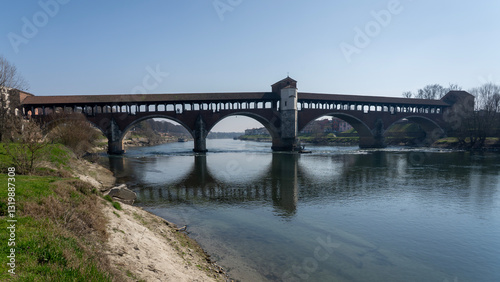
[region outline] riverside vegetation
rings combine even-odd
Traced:
[[[402,122],[394,125],[387,131],[385,139],[386,144],[390,146],[423,146],[422,140],[425,139],[425,134],[416,123],[410,123]],[[333,146],[355,146],[359,144],[359,137],[355,129],[351,129],[337,134],[320,132],[316,133],[300,133],[298,137],[301,143],[306,144]],[[461,138],[452,136],[439,139],[432,144],[424,144],[436,148],[477,150],[496,150],[500,149],[500,138],[496,137],[486,137],[484,143],[478,148],[471,148],[471,143],[470,138]],[[237,139],[246,141],[271,142],[272,140],[269,135],[241,135]]]
[[[7,184],[7,172],[9,167],[25,167],[16,171],[16,238],[15,245],[16,275],[8,274],[9,266],[5,263],[0,264],[0,281],[130,281],[161,280],[165,281],[218,280],[225,279],[222,269],[214,264],[198,245],[185,234],[178,231],[174,225],[139,208],[118,203],[103,195],[103,191],[113,186],[115,180],[110,171],[79,157],[68,148],[60,144],[48,144],[37,140],[40,145],[34,152],[27,152],[26,143],[0,143],[0,183]],[[5,186],[0,192],[0,229],[7,230],[7,203],[8,193]],[[10,233],[0,231],[0,248],[4,261],[12,247],[7,244]],[[149,240],[154,239],[154,247],[141,238],[145,233]],[[128,238],[136,238],[135,242],[127,242]],[[141,251],[141,260],[134,252]],[[150,257],[156,258],[152,263]],[[172,272],[166,274],[166,269]],[[30,166],[22,163],[27,162]]]

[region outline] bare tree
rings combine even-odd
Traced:
[[[416,98],[425,99],[439,99],[443,97],[447,92],[446,88],[438,84],[430,84],[432,85],[428,85],[423,88],[418,90],[417,93]]]
[[[405,98],[411,98],[413,97],[413,93],[410,91],[406,91],[402,93],[402,96]]]
[[[15,97],[11,96],[15,94],[18,94],[15,89],[21,90],[25,90],[28,88],[28,84],[24,78],[19,74],[16,67],[7,61],[4,57],[0,56],[0,142],[14,137],[14,132],[20,130],[20,117],[16,117],[15,112],[16,103],[14,103]]]
[[[475,96],[475,105],[474,109],[464,114],[461,125],[456,132],[459,142],[463,147],[470,148],[480,148],[484,146],[487,137],[499,136],[500,120],[500,86],[490,83],[488,83],[468,91]]]
[[[444,96],[450,91],[462,90],[462,89],[459,85],[450,83],[448,87],[444,87],[438,84],[432,84],[428,85],[423,88],[417,90],[417,94],[413,94],[411,91],[407,91],[402,93],[402,96],[406,98],[412,98],[412,97],[420,99],[440,99]]]
[[[23,121],[23,129],[21,134],[18,138],[16,143],[10,143],[5,145],[6,151],[11,158],[14,165],[20,174],[29,174],[33,173],[37,163],[44,159],[44,148],[48,145],[43,139],[43,135],[39,124],[32,120],[30,121]]]
[[[500,112],[500,86],[492,83],[486,83],[479,87],[471,89],[469,92],[475,96],[475,111],[483,111]]]
[[[13,88],[21,90],[27,90],[29,86],[27,82],[21,74],[17,70],[16,66],[7,61],[3,56],[0,56],[0,87]]]
[[[450,91],[458,91],[462,90],[462,87],[457,84],[454,84],[450,83],[448,88],[445,88],[445,92],[446,92],[445,94],[449,92]]]

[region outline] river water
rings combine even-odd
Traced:
[[[194,154],[192,142],[166,144],[154,147],[129,149],[124,157],[109,157],[109,165],[120,183],[125,183],[138,194],[137,204],[149,211],[181,226],[187,225],[189,233],[233,278],[246,281],[500,281],[500,155],[491,153],[476,154],[429,149],[390,148],[381,150],[361,150],[356,147],[307,147],[313,154],[272,153],[270,144],[231,140],[207,140],[207,154]]]

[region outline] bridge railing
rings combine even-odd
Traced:
[[[24,105],[25,115],[47,115],[53,113],[82,113],[91,116],[99,114],[118,113],[124,113],[134,115],[138,113],[169,112],[173,112],[177,114],[181,114],[187,111],[205,111],[218,112],[228,110],[245,110],[268,109],[274,109],[279,110],[277,100],[265,100],[263,101],[211,102],[185,103],[135,103],[113,104],[75,105],[50,105],[36,106]]]
[[[362,103],[356,102],[352,103],[348,102],[328,101],[302,101],[298,100],[298,111],[316,109],[321,110],[344,111],[359,111],[367,114],[371,112],[387,112],[391,114],[404,113],[434,114],[442,114],[444,107],[442,106],[421,105],[401,104],[392,104]]]

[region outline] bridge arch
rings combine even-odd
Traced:
[[[343,120],[351,125],[358,133],[361,139],[362,136],[372,137],[373,135],[368,125],[356,117],[345,113],[333,112],[329,112],[331,113],[323,113],[318,115],[314,117],[309,121],[298,128],[299,132],[303,130],[306,126],[315,120],[324,116],[330,116],[338,118]]]
[[[385,131],[384,135],[388,135],[387,134],[392,126],[405,119],[420,126],[420,127],[426,135],[419,139],[422,139],[417,141],[417,144],[426,146],[430,145],[440,138],[446,135],[444,130],[436,121],[431,119],[427,117],[415,115],[411,115],[400,119],[388,125]]]
[[[85,116],[78,113],[76,114],[66,114],[68,113],[62,114],[57,113],[48,115],[46,119],[38,119],[38,121],[41,121],[41,128],[44,138],[48,136],[52,131],[61,125],[68,123],[72,121],[88,123],[91,127],[97,129],[103,137],[107,138],[106,131],[101,127],[95,123],[85,117]]]
[[[255,113],[243,111],[241,112],[233,112],[222,116],[216,121],[208,128],[207,129],[207,134],[219,123],[229,117],[234,116],[244,116],[252,119],[255,120],[265,127],[271,136],[273,140],[280,137],[279,133],[269,120],[261,115]]]
[[[179,124],[185,128],[194,139],[193,129],[188,126],[181,120],[180,120],[168,115],[157,114],[153,114],[153,115],[144,116],[136,119],[125,127],[122,132],[122,136],[120,138],[120,142],[123,142],[123,139],[128,131],[141,122],[147,120],[157,118],[165,119],[173,121]]]

